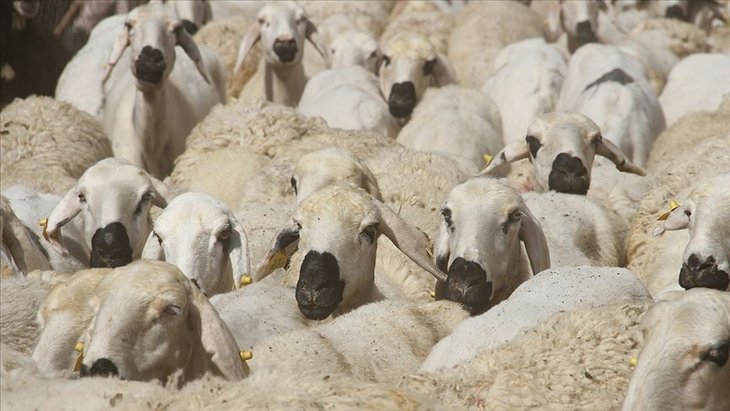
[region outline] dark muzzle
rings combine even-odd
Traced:
[[[163,54],[160,50],[153,48],[149,46],[145,46],[141,51],[135,63],[135,75],[138,80],[152,84],[158,84],[161,82],[166,69],[166,65]]]
[[[449,269],[447,279],[446,285],[443,297],[449,300],[460,303],[473,315],[477,315],[483,313],[488,308],[491,298],[493,289],[493,285],[491,281],[487,281],[487,276],[485,271],[479,264],[457,257],[452,263]]]
[[[665,18],[671,19],[686,20],[684,13],[681,6],[676,4],[667,8],[665,12]]]
[[[416,104],[416,91],[413,82],[407,81],[406,82],[396,83],[392,86],[388,102],[389,110],[390,114],[397,118],[404,118],[410,116]]]
[[[297,55],[298,51],[298,47],[294,39],[286,40],[282,40],[278,39],[274,41],[273,49],[275,53],[279,59],[282,63],[289,63],[294,61]]]
[[[91,239],[92,247],[90,263],[90,267],[117,267],[125,265],[132,261],[132,251],[126,229],[121,223],[116,222],[97,230]]]
[[[95,361],[92,365],[90,369],[85,365],[81,365],[80,374],[82,377],[89,376],[118,376],[119,374],[118,369],[114,363],[110,360],[106,358],[102,358]]]
[[[335,257],[327,252],[320,253],[315,251],[309,251],[302,262],[299,279],[296,288],[296,299],[301,313],[307,318],[313,320],[322,320],[328,317],[342,301],[345,282],[340,279],[340,272],[338,263]]]
[[[679,279],[680,286],[686,289],[698,287],[715,289],[720,290],[727,290],[730,283],[730,277],[728,273],[719,269],[714,257],[710,256],[703,261],[695,254],[691,254],[680,270]]]
[[[580,159],[564,153],[560,153],[553,162],[551,171],[549,175],[548,185],[550,190],[564,193],[585,195],[589,189],[590,181],[587,170]]]

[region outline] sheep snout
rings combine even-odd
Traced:
[[[299,309],[304,316],[311,320],[323,320],[333,313],[343,299],[344,283],[340,278],[339,264],[334,256],[327,252],[320,253],[316,251],[309,251],[302,262],[299,279],[296,288],[296,298]]]
[[[294,61],[298,53],[298,47],[295,39],[283,39],[277,38],[274,42],[273,49],[278,58],[279,58],[280,62],[285,64],[290,63]]]
[[[96,230],[92,238],[92,247],[90,261],[91,268],[104,267],[117,267],[129,264],[132,260],[132,251],[127,231],[123,224],[119,222],[115,222]]]
[[[553,163],[548,182],[550,190],[565,193],[586,195],[590,184],[590,179],[587,170],[582,161],[578,158],[565,153],[560,153],[555,159]]]
[[[445,298],[452,301],[460,303],[473,315],[479,314],[485,311],[489,305],[493,290],[493,286],[492,282],[487,280],[487,275],[484,269],[477,263],[468,261],[461,257],[456,257],[449,268],[446,286]]]
[[[158,49],[148,46],[144,46],[134,64],[134,74],[136,78],[142,82],[149,83],[153,85],[161,84],[166,68],[166,63],[162,52]]]
[[[404,82],[393,84],[388,101],[389,111],[395,118],[403,118],[408,117],[412,113],[417,101],[416,94],[415,84],[409,80]]]
[[[586,44],[598,42],[598,40],[594,30],[592,27],[591,22],[586,20],[581,22],[577,23],[576,28],[576,49]]]
[[[703,261],[693,252],[682,266],[679,276],[679,285],[685,289],[689,289],[699,287],[717,289],[723,291],[727,289],[730,282],[730,277],[728,273],[718,268],[718,264],[713,256],[708,256]]]
[[[106,376],[104,377],[113,376],[119,376],[119,372],[117,366],[110,360],[106,358],[100,358],[94,362],[90,368],[83,364],[80,370],[80,374],[82,377],[89,376]]]
[[[678,3],[667,8],[665,12],[665,18],[672,19],[674,19],[686,21],[686,20],[683,9],[682,8]]]

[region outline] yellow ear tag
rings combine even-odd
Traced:
[[[638,363],[638,359],[636,357],[632,357],[629,362],[629,365],[633,367],[635,367]]]
[[[286,253],[283,251],[276,251],[271,257],[268,264],[268,269],[273,270],[278,268],[282,268],[286,266],[287,258],[288,260]]]
[[[252,283],[253,281],[252,277],[250,275],[246,274],[242,276],[239,282],[239,287],[243,287]]]
[[[483,158],[485,162],[485,167],[490,165],[491,162],[493,158],[492,156],[488,154],[484,154],[483,157]]]
[[[253,358],[253,353],[250,351],[239,350],[239,354],[241,361],[245,361],[250,360]]]
[[[78,343],[77,343],[75,347],[75,351],[79,353],[78,354],[74,367],[73,371],[79,371],[81,368],[83,360],[83,355],[84,343],[80,342]]]
[[[433,299],[435,299],[436,295],[435,289],[434,291],[433,289],[430,293],[430,297]]]
[[[39,220],[39,226],[42,227],[42,234],[44,238],[44,239],[48,240],[49,238],[47,233],[48,219],[46,218]]]
[[[673,211],[681,205],[675,200],[671,200],[669,203],[669,211],[662,214],[657,218],[658,221],[662,221],[666,220]]]

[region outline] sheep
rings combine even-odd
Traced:
[[[603,0],[573,1],[552,0],[541,2],[530,2],[531,9],[545,16],[545,33],[547,40],[556,41],[563,32],[566,38],[568,51],[572,53],[585,44],[598,42],[599,16],[599,11],[606,11],[606,5]]]
[[[663,1],[653,1],[648,3],[648,10],[650,15],[657,17],[663,17],[690,22],[706,31],[710,31],[715,19],[725,23],[726,18],[723,14],[720,4],[713,0],[701,1],[675,0]]]
[[[556,107],[557,111],[575,111],[590,117],[600,128],[603,136],[617,146],[637,165],[644,166],[655,138],[666,126],[664,115],[660,104],[650,85],[644,76],[640,64],[613,46],[591,44],[583,47],[572,56],[568,68],[568,72]]]
[[[261,39],[264,57],[261,66],[254,76],[246,85],[239,98],[247,99],[264,98],[265,100],[290,106],[296,106],[300,99],[307,79],[302,62],[304,51],[304,39],[309,40],[324,58],[326,51],[319,39],[315,25],[309,21],[303,9],[296,4],[287,2],[279,4],[272,3],[265,6],[259,11],[257,22],[250,26],[241,42],[234,70],[237,73],[255,44]]]
[[[41,218],[47,218],[43,225],[41,244],[48,254],[52,269],[63,272],[72,272],[85,267],[99,267],[124,265],[139,257],[151,228],[149,213],[152,205],[163,208],[177,193],[164,183],[150,176],[142,170],[120,159],[108,158],[97,163],[84,172],[77,184],[62,197],[52,196],[39,196],[35,200],[31,192],[21,190],[4,193],[19,217],[27,227],[37,227]],[[29,209],[21,214],[15,204],[21,204],[27,199]],[[76,218],[80,213],[82,218]]]
[[[498,107],[501,115],[504,145],[522,139],[527,128],[538,115],[554,111],[567,69],[566,59],[558,49],[548,44],[541,38],[535,38],[514,43],[502,49],[495,58],[492,73],[480,89],[488,95]]]
[[[437,296],[462,303],[473,314],[479,314],[506,299],[523,281],[552,266],[597,265],[617,266],[624,260],[623,243],[627,224],[612,212],[582,196],[551,192],[543,194],[528,193],[523,200],[515,190],[496,179],[480,177],[465,182],[453,188],[445,200],[441,209],[443,219],[433,253],[438,267],[448,274],[446,282],[437,284]],[[519,240],[525,244],[526,256],[522,252]]]
[[[650,299],[648,292],[635,275],[626,269],[602,267],[564,267],[544,271],[521,284],[508,299],[481,315],[467,319],[458,325],[451,334],[437,343],[420,368],[419,373],[434,373],[444,368],[452,368],[457,365],[467,363],[480,353],[509,342],[522,333],[537,326],[555,314],[585,307],[597,307],[635,302],[643,298]]]
[[[466,169],[471,169],[475,174],[483,167],[485,154],[489,155],[499,152],[504,146],[502,140],[502,124],[498,108],[487,95],[478,91],[456,86],[446,86],[438,89],[428,89],[407,124],[398,135],[398,142],[409,149],[439,153],[450,156],[462,163]]]
[[[175,265],[208,296],[226,292],[238,287],[244,274],[248,274],[250,270],[247,235],[243,226],[228,208],[212,197],[203,193],[188,192],[175,197],[156,219],[142,252],[142,259],[163,260]]]
[[[131,163],[147,170],[156,177],[163,177],[171,172],[174,159],[184,151],[185,139],[194,125],[204,118],[213,106],[224,101],[225,80],[220,62],[214,53],[204,48],[198,48],[190,35],[182,28],[182,22],[163,4],[150,4],[135,9],[127,15],[124,26],[119,32],[103,76],[104,81],[108,80],[103,124],[110,136],[115,157],[128,159]],[[113,70],[118,61],[126,56],[129,60],[129,65]],[[191,58],[181,57],[176,59],[176,44]],[[129,53],[123,53],[129,48]]]
[[[661,104],[667,120],[669,126],[686,114],[698,111],[715,111],[721,104],[724,96],[730,96],[730,56],[723,54],[694,54],[681,61],[670,73],[667,84],[659,98]],[[713,67],[708,72],[707,67]]]
[[[326,21],[334,16],[346,16],[351,17],[353,23],[353,27],[366,31],[374,36],[379,37],[385,28],[389,13],[395,2],[393,1],[380,1],[376,2],[364,1],[331,2],[329,1],[313,1],[305,0],[298,3],[306,10],[312,21],[318,27]],[[327,35],[328,33],[323,32],[323,38],[330,41],[333,37]]]
[[[477,2],[468,3],[456,17],[455,25],[448,44],[448,59],[453,67],[459,84],[463,86],[477,89],[483,85],[489,74],[495,58],[502,48],[512,43],[534,37],[542,37],[543,21],[538,14],[527,7],[516,2]],[[487,30],[484,25],[485,20],[491,22]]]
[[[354,28],[355,24],[349,16],[336,15],[330,17],[318,26],[318,30],[322,33],[324,40],[328,45],[327,56],[327,66],[331,68],[345,68],[359,65],[377,75],[381,58],[377,37],[367,31]]]
[[[394,37],[406,34],[412,34],[418,37],[421,37],[430,44],[439,55],[445,56],[448,48],[449,37],[452,31],[455,27],[455,21],[454,16],[444,12],[437,7],[431,2],[409,2],[400,11],[394,10],[394,14],[387,26],[380,37],[380,44],[383,49],[386,44],[390,43]]]
[[[640,328],[643,338],[636,368],[631,379],[623,406],[625,410],[642,409],[729,409],[730,397],[726,388],[730,375],[730,366],[728,362],[728,350],[730,346],[730,295],[719,291],[699,288],[680,293],[674,298],[669,298],[654,304],[641,320]]]
[[[0,112],[0,148],[2,154],[0,187],[4,190],[20,183],[36,190],[51,193],[62,193],[69,189],[86,169],[98,161],[112,155],[111,145],[101,126],[93,118],[68,104],[46,97],[31,97],[15,101]]]
[[[93,277],[87,282],[74,278],[54,289],[44,302],[39,318],[43,328],[33,356],[41,369],[69,368],[72,364],[64,364],[62,352],[71,353],[76,342],[83,342],[80,375],[111,375],[130,380],[174,380],[180,384],[199,378],[209,372],[231,380],[240,380],[248,374],[248,367],[239,357],[239,351],[229,330],[205,296],[175,266],[159,261],[139,261]],[[60,361],[50,362],[48,352],[59,353]],[[81,272],[81,276],[88,276],[87,272]]]
[[[395,137],[398,133],[398,125],[395,119],[390,115],[388,107],[380,93],[377,77],[362,67],[355,67],[327,70],[320,72],[309,80],[302,94],[297,110],[306,117],[321,116],[332,127],[350,130],[371,130],[390,137]]]
[[[50,266],[47,255],[41,245],[38,236],[26,227],[15,214],[12,209],[6,197],[0,195],[0,245],[3,258],[2,269],[2,277],[6,277],[6,270],[15,275],[26,273],[35,270],[48,270]]]
[[[410,115],[428,87],[440,87],[455,82],[450,66],[446,59],[426,37],[417,33],[399,32],[385,40],[381,39],[381,48],[383,55],[383,62],[379,70],[381,92],[388,104],[389,112],[398,119],[405,119]]]

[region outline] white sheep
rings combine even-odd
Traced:
[[[498,107],[501,114],[504,144],[523,139],[527,129],[537,116],[554,111],[567,69],[566,57],[556,48],[548,44],[541,38],[533,38],[514,43],[502,49],[496,56],[491,74],[482,87],[482,92],[486,93]]]
[[[0,195],[0,250],[3,259],[2,264],[2,277],[27,273],[34,270],[46,270],[50,268],[48,257],[45,252],[40,243],[40,239],[36,234],[23,224],[13,211],[7,198]]]
[[[4,190],[14,185],[22,184],[37,190],[52,193],[62,193],[69,189],[86,169],[98,161],[112,155],[111,145],[100,124],[87,114],[65,103],[43,96],[32,96],[25,99],[17,100],[5,107],[0,113],[0,149],[2,153],[0,186]]]
[[[398,133],[398,125],[395,119],[390,115],[388,107],[381,94],[376,76],[362,67],[355,67],[326,70],[319,73],[309,80],[302,94],[297,110],[306,117],[323,117],[330,127],[351,130],[371,130],[390,137],[395,137]]]
[[[381,49],[394,37],[406,34],[412,34],[423,38],[434,47],[436,53],[445,57],[447,52],[449,37],[455,26],[455,20],[453,15],[438,8],[434,2],[426,1],[406,1],[396,5],[391,13],[391,17],[380,38]]]
[[[228,208],[211,196],[203,193],[187,192],[176,197],[155,220],[153,227],[143,249],[142,258],[162,260],[175,265],[208,296],[227,292],[238,287],[243,276],[250,272],[247,235],[243,226]]]
[[[256,43],[261,41],[264,58],[258,70],[242,91],[240,98],[245,99],[262,98],[269,101],[295,107],[300,99],[307,80],[302,61],[304,50],[304,39],[309,40],[321,55],[325,56],[326,50],[319,39],[315,25],[309,20],[300,6],[292,2],[267,4],[259,11],[257,22],[251,25],[241,42],[234,70],[237,73]]]
[[[239,356],[239,350],[229,330],[206,297],[175,267],[167,263],[154,261],[139,261],[96,276],[97,284],[93,286],[74,278],[54,289],[43,303],[43,311],[39,314],[43,329],[33,356],[42,368],[59,371],[74,365],[63,361],[52,363],[48,361],[48,352],[65,353],[73,353],[77,341],[83,344],[80,368],[81,375],[111,375],[130,380],[158,380],[185,383],[211,373],[233,380],[240,380],[248,374],[248,368]]]
[[[699,111],[707,111],[711,112],[717,110],[725,97],[730,97],[730,56],[725,54],[694,54],[686,58],[674,67],[669,75],[667,83],[659,99],[667,120],[667,125],[671,125],[684,115]]]
[[[446,87],[427,89],[407,124],[398,135],[397,141],[408,149],[437,153],[453,157],[467,169],[477,172],[484,166],[484,155],[494,155],[504,147],[502,136],[502,123],[498,108],[490,97],[478,91],[456,86],[444,86]]]
[[[422,365],[419,372],[424,373],[433,373],[445,367],[451,367],[468,362],[483,351],[508,343],[520,334],[535,327],[557,313],[574,310],[583,307],[596,307],[633,302],[641,298],[652,298],[636,276],[627,269],[603,267],[565,267],[545,270],[520,285],[509,298],[482,314],[468,319],[459,324],[450,335],[438,342]]]
[[[574,111],[585,115],[592,119],[601,130],[603,137],[617,146],[637,165],[644,166],[655,138],[666,126],[663,112],[656,95],[644,75],[642,68],[638,62],[615,47],[609,45],[589,44],[579,49],[571,58],[561,94],[556,107],[557,111]]]
[[[730,376],[730,366],[728,359],[730,344],[730,294],[721,291],[698,288],[676,294],[655,303],[643,317],[640,324],[641,346],[637,365],[630,382],[623,406],[625,410],[646,409],[730,409],[730,395],[726,389]]]

